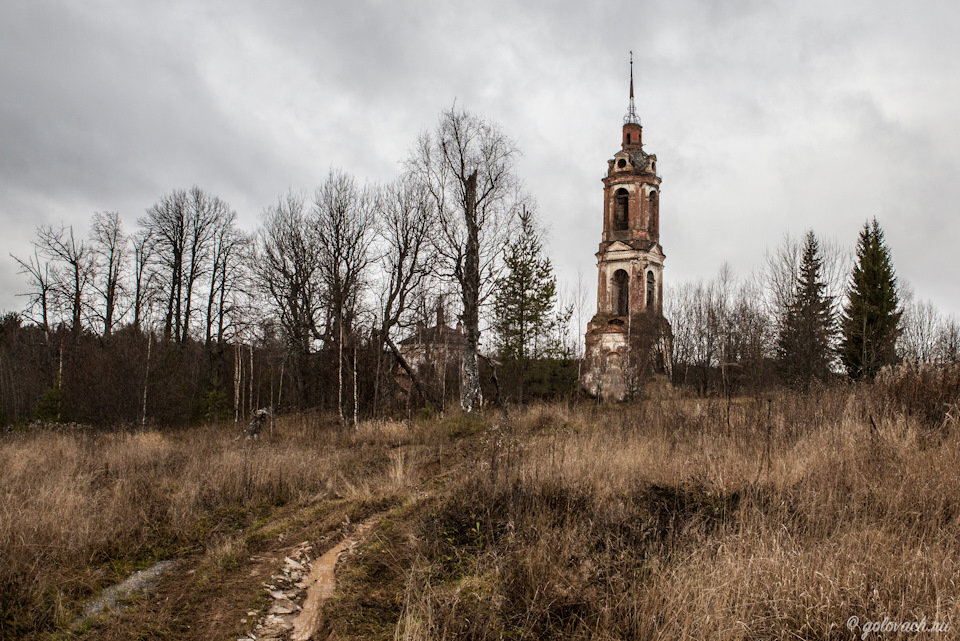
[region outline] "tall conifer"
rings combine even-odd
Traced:
[[[498,281],[494,307],[494,328],[496,332],[498,350],[502,359],[522,361],[532,356],[537,358],[546,347],[552,335],[555,322],[553,312],[556,301],[556,281],[551,262],[543,253],[541,238],[531,211],[524,209],[520,215],[520,228],[518,236],[506,246],[504,255],[506,274]]]
[[[826,285],[823,279],[820,246],[812,230],[806,236],[793,296],[785,312],[777,345],[782,374],[788,383],[806,388],[814,380],[825,380],[830,372],[832,344],[836,325],[833,310],[833,301],[826,293]]]
[[[842,334],[840,357],[849,375],[854,379],[871,378],[885,365],[893,363],[897,360],[895,346],[900,330],[901,313],[897,283],[892,264],[891,256],[876,218],[865,224],[860,233],[857,249],[857,263],[853,271],[841,320]]]

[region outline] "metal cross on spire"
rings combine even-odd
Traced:
[[[633,124],[640,124],[639,118],[636,112],[634,98],[633,71],[633,57],[632,50],[630,50],[630,90],[628,111],[624,119],[624,124],[632,123]]]

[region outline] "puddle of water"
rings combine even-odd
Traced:
[[[157,563],[147,569],[135,572],[121,582],[104,589],[100,597],[87,603],[80,618],[73,623],[75,628],[87,620],[99,614],[105,610],[115,610],[118,603],[136,593],[148,591],[156,585],[160,577],[175,566],[177,562],[173,560],[165,560]]]

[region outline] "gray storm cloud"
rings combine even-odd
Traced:
[[[26,254],[36,224],[65,222],[84,229],[94,210],[118,210],[129,227],[166,191],[198,183],[236,208],[243,226],[254,228],[259,212],[289,188],[310,191],[332,165],[369,180],[388,180],[397,173],[411,143],[453,102],[498,122],[523,150],[520,171],[550,231],[550,247],[562,279],[572,286],[579,271],[591,286],[600,227],[601,177],[619,142],[619,127],[626,104],[626,51],[633,48],[637,61],[637,101],[648,149],[658,155],[663,180],[662,231],[667,283],[712,276],[724,261],[743,274],[759,265],[765,248],[808,228],[852,246],[863,220],[876,214],[887,232],[897,270],[921,298],[933,299],[945,312],[960,313],[960,292],[952,280],[960,265],[957,255],[960,147],[956,108],[960,101],[960,8],[949,2],[892,3],[761,2],[485,3],[276,3],[11,2],[0,5],[0,252],[0,309],[19,309],[21,282],[9,253]]]

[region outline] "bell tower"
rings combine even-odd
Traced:
[[[662,282],[665,256],[659,242],[659,212],[661,179],[657,174],[657,157],[644,151],[641,123],[635,109],[633,85],[633,64],[631,51],[630,64],[630,94],[628,111],[623,120],[621,147],[607,163],[606,175],[603,179],[603,208],[601,241],[596,255],[598,271],[597,312],[588,325],[586,336],[586,363],[582,383],[588,393],[609,400],[623,400],[632,394],[646,371],[668,368],[664,339],[669,341],[669,327],[662,315]]]

